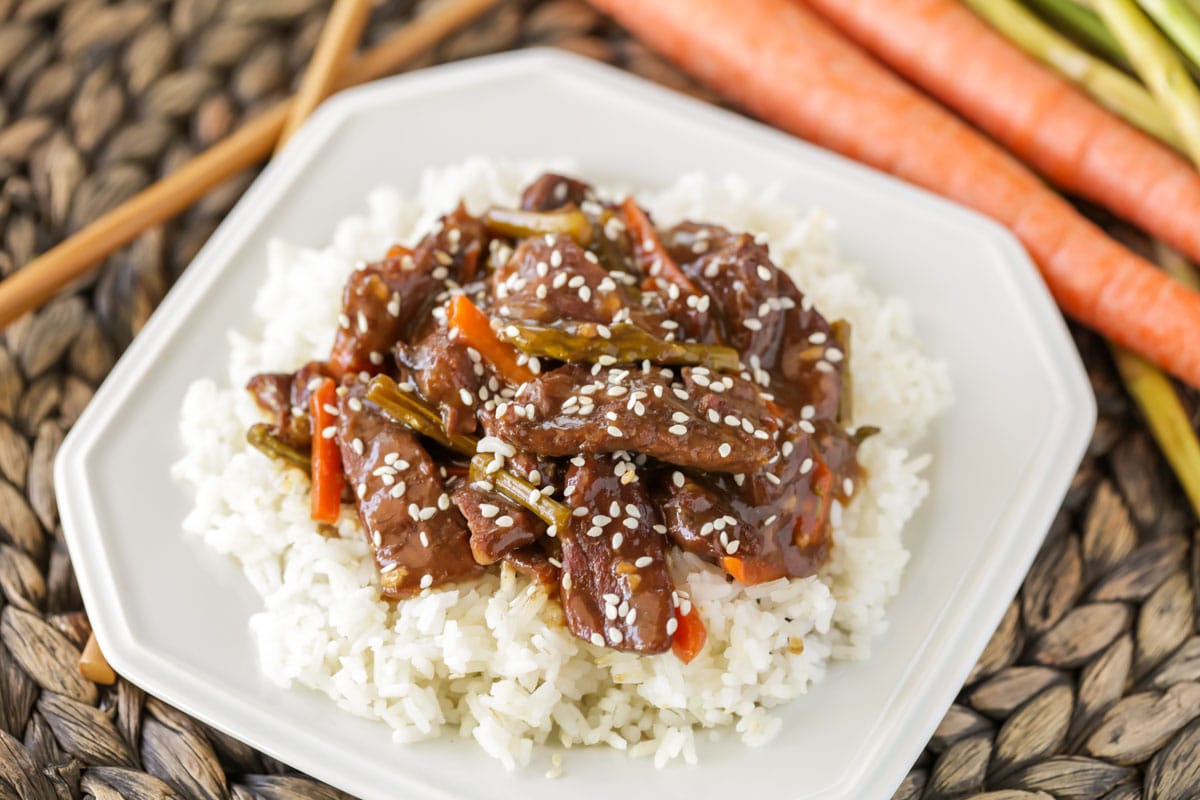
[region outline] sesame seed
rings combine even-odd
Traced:
[[[336,432],[336,425],[330,425],[321,430],[321,434],[322,438],[327,439],[331,439],[335,436]]]
[[[678,627],[678,620],[674,617],[670,617],[667,621],[665,628],[668,635],[673,636],[676,631]]]
[[[344,313],[339,313],[338,318],[338,324],[340,328],[347,329],[350,327],[350,321],[348,316]]]
[[[846,477],[843,482],[843,490],[846,495],[852,494],[854,490],[854,485],[852,479]]]
[[[444,511],[449,509],[450,505],[450,498],[448,494],[442,492],[437,501],[437,505],[439,509]]]
[[[825,358],[830,362],[836,363],[842,360],[843,356],[842,352],[835,348],[830,348],[825,351]]]
[[[373,351],[368,354],[369,359],[372,364],[377,366],[382,365],[384,358],[383,354],[377,351]]]
[[[431,518],[436,514],[437,510],[435,507],[429,506],[421,509],[418,518],[422,521],[426,521]]]
[[[642,556],[637,559],[634,563],[636,568],[644,568],[651,565],[653,561],[652,557],[648,556]]]
[[[824,344],[827,340],[826,333],[818,331],[809,335],[809,342],[813,344]]]
[[[591,643],[596,646],[604,646],[605,641],[602,635],[598,633],[592,633],[590,639]]]
[[[765,265],[757,265],[756,271],[760,279],[764,281],[770,281],[772,277],[771,271]]]
[[[674,471],[672,477],[672,481],[674,485],[678,488],[682,488],[685,483],[685,476],[679,471]]]
[[[781,485],[781,479],[775,474],[768,471],[765,475],[766,479],[771,483],[775,485]]]
[[[391,497],[398,499],[404,495],[406,491],[406,482],[402,481],[398,481],[391,489],[390,493]]]
[[[804,432],[810,434],[814,434],[816,430],[814,425],[810,421],[806,420],[802,420],[798,423],[798,427]]]
[[[363,455],[365,448],[364,444],[360,438],[355,438],[351,443],[352,449],[359,455]]]
[[[726,545],[725,550],[729,555],[733,555],[738,549],[740,545],[740,541],[736,540],[730,542]]]
[[[608,434],[614,437],[620,438],[624,436],[624,435],[620,428],[612,425],[608,425],[607,430]]]
[[[732,446],[728,443],[722,443],[718,448],[718,452],[723,458],[729,456],[732,451]]]
[[[623,635],[620,630],[614,627],[609,629],[609,637],[613,642],[615,644],[620,644],[623,640]]]
[[[744,327],[752,331],[760,331],[762,328],[762,324],[757,318],[748,318],[743,321]]]
[[[740,426],[740,422],[739,418],[732,414],[725,416],[724,420],[725,424],[735,428]]]
[[[433,575],[426,573],[422,578],[420,582],[420,587],[423,589],[431,587],[433,583]]]
[[[389,563],[380,568],[380,574],[387,574],[397,569],[398,565],[394,563]]]
[[[813,458],[805,458],[800,467],[800,472],[802,475],[807,473],[812,470],[813,466]]]
[[[672,421],[679,423],[685,423],[690,419],[689,415],[683,412],[676,411],[672,415]]]
[[[801,419],[806,420],[810,420],[814,418],[815,414],[815,407],[812,405],[806,405],[801,408]]]
[[[422,530],[419,534],[419,537],[422,547],[427,548],[429,547],[429,540],[426,532]]]
[[[789,457],[792,453],[794,449],[794,444],[790,441],[785,441],[781,447],[781,451],[784,457]]]
[[[356,488],[356,493],[359,499],[361,499],[365,497],[367,491],[367,487],[365,483],[360,483]]]
[[[356,316],[357,320],[357,326],[360,333],[367,333],[369,329],[369,323],[364,313],[360,310],[358,311]]]
[[[624,540],[623,533],[618,532],[613,535],[611,542],[613,550],[619,549]]]
[[[604,614],[607,620],[611,621],[615,620],[617,616],[617,610],[616,606],[610,605],[606,605],[604,609]]]

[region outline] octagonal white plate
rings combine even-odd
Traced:
[[[363,798],[606,797],[695,800],[720,785],[756,798],[888,798],[936,725],[1019,585],[1060,502],[1095,422],[1094,400],[1062,320],[1026,254],[1006,231],[971,212],[752,122],[590,62],[558,53],[531,51],[433,69],[350,91],[324,105],[232,211],[105,382],[61,448],[55,471],[63,522],[84,599],[102,647],[117,670],[145,689],[277,758]],[[784,730],[769,746],[748,750],[732,737],[701,745],[701,765],[662,770],[609,751],[571,751],[559,781],[542,778],[547,756],[523,773],[508,774],[466,739],[394,746],[385,726],[354,718],[314,692],[280,690],[260,677],[247,621],[260,602],[235,566],[180,532],[191,498],[169,478],[169,466],[178,456],[177,417],[185,387],[195,378],[225,376],[225,330],[243,325],[263,269],[266,240],[273,236],[316,246],[329,240],[334,220],[361,207],[366,192],[382,182],[412,189],[422,166],[454,162],[474,153],[505,159],[571,155],[585,178],[646,186],[665,183],[686,172],[738,173],[754,185],[784,181],[788,201],[826,207],[840,223],[839,238],[848,256],[865,264],[875,287],[909,299],[928,347],[949,364],[957,401],[932,436],[932,493],[910,528],[911,561],[890,611],[891,626],[869,662],[837,665],[811,695],[782,709]]]

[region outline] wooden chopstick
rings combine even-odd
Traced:
[[[268,157],[286,123],[294,100],[288,99],[274,106],[186,163],[183,167],[139,193],[36,258],[0,284],[0,329],[50,298],[71,281],[146,230],[172,218],[228,178]],[[425,12],[360,57],[349,62],[336,87],[341,88],[388,75],[456,29],[493,7],[499,0],[446,0]]]
[[[274,150],[277,154],[303,122],[321,102],[336,89],[337,82],[347,59],[357,47],[370,12],[370,0],[335,0],[322,29],[320,37],[298,89],[292,99],[290,111]]]

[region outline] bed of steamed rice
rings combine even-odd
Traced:
[[[796,209],[734,181],[688,176],[663,191],[639,192],[638,199],[664,225],[688,217],[764,234],[773,256],[828,318],[851,321],[854,422],[883,428],[859,452],[869,477],[847,509],[835,509],[834,556],[819,576],[742,588],[692,556],[676,553],[671,560],[676,582],[695,602],[709,631],[706,648],[687,666],[670,654],[648,657],[602,649],[577,639],[556,621],[554,602],[510,570],[392,605],[376,593],[371,558],[352,509],[346,508],[338,525],[342,538],[324,537],[309,519],[308,480],[296,470],[280,468],[245,445],[244,430],[262,416],[242,386],[254,372],[287,370],[329,353],[343,282],[359,262],[376,258],[396,241],[412,243],[463,196],[476,213],[489,204],[513,205],[522,186],[545,165],[497,165],[475,160],[426,174],[415,196],[381,188],[368,198],[366,213],[343,220],[325,249],[301,249],[276,241],[269,246],[266,277],[244,331],[231,334],[229,383],[199,380],[189,388],[182,412],[183,455],[174,472],[195,491],[196,502],[184,528],[237,561],[263,600],[263,609],[250,619],[264,673],[277,684],[318,689],[350,713],[384,721],[400,743],[446,734],[468,736],[511,769],[528,763],[537,744],[606,744],[663,764],[676,757],[694,762],[696,728],[731,726],[751,746],[769,740],[781,724],[767,710],[803,693],[822,678],[829,659],[866,659],[908,557],[900,534],[928,490],[920,474],[930,458],[912,451],[949,397],[944,367],[923,354],[905,302],[879,296],[865,285],[861,269],[838,257],[830,220],[819,212]]]

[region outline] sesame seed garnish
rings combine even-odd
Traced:
[[[771,271],[765,266],[761,264],[757,266],[756,271],[760,279],[764,281],[769,281],[773,278]]]
[[[389,563],[380,568],[380,574],[387,574],[397,569],[398,565],[394,563]]]
[[[591,643],[596,646],[601,647],[605,645],[605,641],[602,635],[598,633],[592,633],[590,639]]]
[[[426,532],[422,530],[419,534],[419,539],[423,548],[429,548],[429,540]]]
[[[736,540],[732,540],[726,545],[725,550],[729,555],[733,555],[738,549],[740,545],[740,541]]]
[[[351,442],[351,446],[355,453],[359,455],[363,455],[365,448],[364,444],[360,438],[356,438]]]
[[[801,463],[800,470],[801,475],[806,474],[812,470],[813,466],[813,458],[805,458],[805,460]]]
[[[350,321],[348,316],[344,313],[338,313],[338,324],[340,328],[347,329],[350,327]]]
[[[682,436],[687,434],[688,430],[686,426],[676,424],[668,427],[668,432],[674,435]]]
[[[811,334],[808,338],[809,342],[813,344],[824,344],[827,340],[827,336],[824,332],[818,331]]]
[[[636,568],[644,568],[651,565],[653,561],[652,557],[648,556],[642,556],[637,559],[634,563]]]
[[[337,430],[335,425],[331,425],[322,429],[321,434],[322,438],[327,439],[332,439],[335,435]]]
[[[682,488],[685,483],[685,477],[682,472],[678,471],[674,471],[672,475],[672,481],[674,485],[678,488]]]
[[[426,573],[421,579],[420,584],[420,588],[425,589],[431,587],[433,583],[433,575]]]
[[[624,535],[620,532],[618,532],[613,535],[611,542],[612,548],[613,550],[619,549],[624,540]]]
[[[730,444],[726,442],[721,444],[718,448],[719,454],[723,457],[727,457],[732,453],[732,448]]]
[[[814,434],[816,430],[812,422],[803,419],[798,423],[798,427],[804,432],[810,434]]]
[[[768,471],[765,475],[766,479],[771,483],[775,485],[781,485],[781,479],[775,474]]]
[[[609,637],[613,642],[615,644],[620,644],[623,640],[623,635],[620,630],[614,627],[609,629]]]
[[[608,434],[614,437],[619,438],[623,437],[624,435],[621,429],[613,425],[608,425],[607,430]]]
[[[364,334],[368,332],[369,328],[369,324],[366,315],[361,310],[357,312],[357,325],[359,332]]]
[[[678,627],[678,620],[674,617],[670,617],[667,621],[665,628],[666,632],[669,636],[673,636],[676,631]]]
[[[587,530],[586,535],[592,538],[596,538],[600,537],[603,533],[603,529],[598,526],[594,525]]]
[[[356,488],[356,493],[359,499],[364,498],[367,492],[367,487],[365,483],[360,483]]]
[[[748,318],[743,321],[744,327],[752,331],[760,331],[762,328],[762,324],[759,319],[753,318]]]
[[[828,348],[825,352],[825,358],[830,362],[836,363],[842,360],[843,356],[842,352],[835,348]]]
[[[450,505],[450,498],[448,494],[442,492],[437,501],[437,505],[439,509],[444,511],[449,509]]]
[[[853,482],[851,478],[848,477],[843,480],[843,490],[846,495],[850,495],[853,494],[854,486]]]

